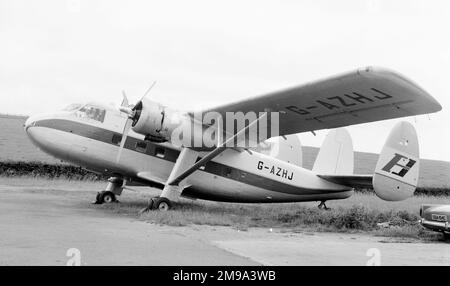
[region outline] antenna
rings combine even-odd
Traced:
[[[142,98],[144,98],[151,90],[155,85],[156,83],[156,81],[153,81],[153,82],[149,88],[147,89]]]

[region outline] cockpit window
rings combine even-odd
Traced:
[[[70,105],[64,108],[63,111],[67,111],[69,112],[77,110],[82,107],[82,104],[70,104]]]
[[[90,119],[101,122],[103,123],[103,122],[105,118],[106,110],[102,108],[100,108],[90,105],[85,105],[75,113],[78,117]]]

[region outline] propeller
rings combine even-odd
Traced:
[[[120,160],[125,143],[129,132],[132,126],[134,119],[135,114],[134,107],[135,106],[131,106],[128,104],[128,100],[125,91],[122,91],[123,96],[123,100],[121,105],[119,108],[120,111],[128,115],[127,116],[127,117],[122,134],[122,138],[120,143],[120,147],[116,158],[116,164],[118,164]]]
[[[137,104],[133,105],[129,105],[127,96],[126,95],[125,91],[122,90],[123,99],[120,108],[119,106],[119,110],[127,115],[127,120],[126,120],[122,134],[122,138],[120,144],[119,150],[116,159],[116,164],[118,164],[120,160],[124,146],[130,130],[131,129],[136,116],[136,108]],[[154,81],[150,87],[147,90],[142,97],[139,102],[140,102],[145,98],[156,83],[156,81]]]

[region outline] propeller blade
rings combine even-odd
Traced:
[[[121,104],[121,107],[127,107],[129,106],[129,102],[125,92],[126,91],[122,90],[123,100]]]
[[[135,114],[135,110],[136,105],[129,105],[128,99],[124,90],[122,90],[123,100],[119,109],[123,113],[127,114],[127,119],[125,123],[122,135],[122,139],[121,141],[119,150],[116,159],[116,164],[118,164],[120,160],[124,146],[125,143],[129,132],[132,126]],[[154,86],[157,82],[155,80],[150,87],[147,90],[141,99],[141,101],[144,99]]]
[[[116,158],[116,164],[118,164],[120,160],[124,146],[125,143],[129,132],[132,126],[133,121],[131,118],[127,118],[127,120],[126,120],[122,135],[122,139],[120,145],[120,146],[117,157]]]
[[[118,108],[120,109],[119,110],[124,113],[128,115],[128,117],[132,117],[133,116],[133,112],[132,108],[123,106],[122,106]]]

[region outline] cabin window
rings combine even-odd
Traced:
[[[232,172],[231,168],[226,168],[225,173],[226,177],[229,177],[230,178],[232,174]]]
[[[139,152],[145,153],[147,148],[147,143],[143,141],[138,141],[136,144],[135,150]]]
[[[90,105],[86,105],[74,113],[79,117],[94,120],[103,123],[105,118],[106,110],[104,109],[95,107]]]
[[[120,145],[122,138],[122,136],[117,134],[114,134],[112,138],[112,143],[116,145]]]
[[[203,165],[199,167],[199,170],[205,170],[205,165]],[[195,162],[196,163],[202,159],[201,157],[197,157],[197,158]]]
[[[164,158],[165,156],[165,149],[160,147],[157,147],[155,150],[155,155],[160,158]]]

